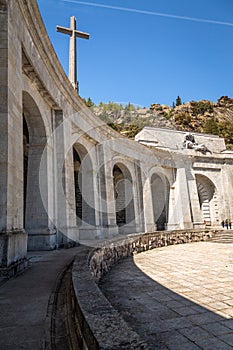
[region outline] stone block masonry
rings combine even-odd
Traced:
[[[210,239],[217,233],[213,230],[179,230],[181,231],[165,232],[159,233],[159,232],[144,234],[130,235],[126,238],[116,238],[101,244],[95,249],[82,245],[73,265],[72,275],[74,300],[73,301],[78,336],[83,339],[83,343],[87,348],[96,349],[144,349],[148,349],[148,345],[129,327],[119,314],[112,306],[98,287],[98,283],[104,275],[108,272],[110,268],[120,260],[129,256],[155,248],[169,245],[205,241]]]
[[[56,56],[43,23],[36,0],[16,0],[12,1],[0,0],[0,24],[3,29],[0,34],[0,122],[2,134],[0,144],[0,267],[7,267],[25,258],[28,250],[48,250],[89,239],[110,239],[116,236],[167,229],[176,230],[200,229],[204,227],[204,222],[210,227],[220,227],[221,219],[233,218],[233,153],[225,150],[224,140],[212,135],[194,134],[198,144],[204,143],[211,152],[202,153],[197,150],[183,148],[184,132],[152,128],[145,128],[136,138],[137,142],[125,138],[103,122],[86,106],[73,87]],[[135,247],[130,245],[129,252],[144,249],[143,245],[147,246],[171,244],[172,240],[189,241],[193,239],[186,236],[173,238],[172,234],[162,233],[150,241],[133,243]],[[75,169],[74,149],[81,167]],[[73,176],[79,168],[80,176]],[[28,234],[28,238],[22,235],[24,231]]]
[[[89,264],[92,276],[97,283],[99,282],[103,275],[107,273],[111,267],[121,259],[139,253],[156,248],[176,244],[190,243],[209,240],[212,236],[216,234],[216,231],[202,230],[193,231],[193,230],[178,231],[169,231],[149,233],[142,235],[129,235],[128,238],[111,240],[110,242],[103,246],[92,251],[89,257]]]

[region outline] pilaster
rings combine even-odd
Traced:
[[[167,227],[168,230],[179,229],[190,229],[193,227],[191,213],[190,201],[186,173],[186,169],[183,167],[178,167],[176,174],[176,179],[174,185],[170,190],[169,211],[169,217]]]

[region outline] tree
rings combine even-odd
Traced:
[[[86,102],[86,105],[89,107],[93,107],[94,106],[94,102],[92,101],[90,97],[89,96]]]
[[[125,111],[135,111],[135,107],[129,102],[125,107]]]
[[[182,103],[180,96],[177,96],[176,101],[176,106],[180,106]]]
[[[207,119],[203,130],[205,133],[218,135],[219,133],[219,129],[217,121],[213,118],[209,118],[211,119]]]
[[[208,101],[204,101],[194,102],[194,100],[191,104],[192,108],[192,113],[197,116],[198,115],[200,114],[203,115],[207,112],[209,113],[213,113],[213,105]]]

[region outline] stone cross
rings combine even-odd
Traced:
[[[70,16],[70,28],[60,27],[62,26],[57,26],[56,29],[59,32],[70,35],[70,42],[69,63],[69,79],[71,82],[74,88],[78,91],[77,69],[77,61],[76,54],[77,56],[76,45],[76,37],[79,37],[85,39],[89,39],[90,35],[87,33],[81,32],[76,30],[76,19],[73,15],[71,18]]]

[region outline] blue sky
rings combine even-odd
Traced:
[[[95,103],[112,101],[124,103],[129,102],[143,106],[149,106],[153,103],[158,103],[171,105],[178,95],[184,101],[206,99],[216,101],[222,94],[233,98],[233,0],[96,0],[37,0],[48,33],[55,50],[66,72],[68,72],[69,36],[56,32],[56,25],[69,27],[69,17],[73,15],[77,18],[77,29],[90,33],[90,40],[78,39],[78,76],[81,96],[86,98],[90,96]]]

